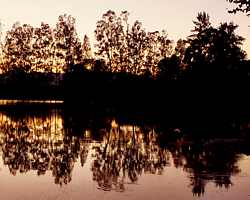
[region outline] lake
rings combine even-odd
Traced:
[[[16,200],[22,199],[29,200],[46,200],[115,199],[133,200],[170,199],[174,200],[191,199],[217,199],[221,200],[250,199],[250,157],[249,142],[233,138],[227,140],[215,139],[205,140],[186,136],[181,128],[169,129],[169,136],[161,135],[158,127],[141,123],[121,122],[117,119],[112,117],[86,119],[84,112],[82,117],[76,117],[55,106],[28,108],[8,106],[2,106],[0,112],[0,187],[1,199]]]

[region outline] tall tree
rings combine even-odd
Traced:
[[[158,47],[159,41],[159,37],[160,33],[157,31],[153,32],[148,32],[146,38],[146,42],[147,48],[146,52],[145,65],[145,70],[146,72],[150,72],[152,74],[156,74],[156,67],[158,63],[160,60],[160,52]]]
[[[35,61],[33,67],[32,67],[34,71],[46,72],[50,72],[54,71],[53,66],[54,62],[53,49],[54,42],[53,29],[47,24],[42,22],[40,27],[39,28],[35,28],[34,34],[33,53]]]
[[[122,19],[121,17],[116,15],[117,14],[113,11],[109,10],[109,11],[104,14],[103,13],[102,19],[97,22],[97,26],[95,32],[96,39],[97,41],[97,45],[96,43],[97,50],[96,54],[107,61],[108,72],[109,71],[118,71],[123,70],[121,66],[122,66],[123,59],[124,43],[124,35],[122,23]]]
[[[93,55],[90,41],[88,36],[86,35],[84,35],[84,37],[82,45],[82,62],[85,68],[89,70],[94,70],[95,68],[94,66],[95,64]]]
[[[195,26],[193,30],[191,32],[193,33],[187,39],[187,44],[188,46],[186,50],[185,55],[184,62],[187,63],[189,72],[196,77],[203,77],[205,72],[206,77],[208,74],[206,73],[209,64],[211,60],[210,58],[209,49],[212,43],[213,35],[215,31],[210,22],[210,18],[208,14],[204,12],[200,12],[199,14],[198,12],[197,20],[193,22]]]
[[[193,22],[195,26],[193,30],[190,32],[194,33],[188,37],[187,42],[189,46],[186,51],[186,55],[185,60],[189,65],[193,66],[198,63],[200,64],[204,63],[209,60],[208,55],[208,50],[211,43],[212,35],[214,31],[213,32],[213,27],[211,26],[210,19],[208,14],[204,12],[200,12],[197,17],[197,21],[193,21]]]
[[[131,72],[135,74],[139,74],[142,73],[145,68],[145,59],[146,55],[145,55],[147,47],[147,43],[146,42],[147,38],[147,34],[144,28],[143,27],[141,22],[137,21],[135,21],[130,31],[130,40],[129,49],[130,53],[129,54],[131,61],[131,66],[129,70]]]
[[[158,64],[158,72],[157,76],[159,79],[166,80],[175,80],[179,79],[183,76],[187,69],[186,70],[187,66],[186,63],[184,61],[186,49],[186,41],[181,39],[179,39],[176,43],[176,45],[174,49],[171,48],[167,48],[168,52],[170,50],[168,49],[172,50],[171,53],[166,54],[169,56],[162,56],[160,61]]]
[[[84,37],[82,47],[83,59],[86,60],[91,59],[93,58],[91,46],[89,38],[87,35],[84,35]]]
[[[243,51],[241,47],[243,44],[244,38],[236,34],[235,32],[238,27],[238,25],[234,25],[233,23],[222,23],[215,31],[214,37],[210,47],[210,53],[209,51],[211,63],[216,66],[220,66],[220,68],[216,70],[222,70],[221,73],[228,72],[233,72],[237,70],[240,63],[245,59],[246,55],[245,51]]]
[[[96,45],[97,49],[97,55],[99,56],[107,62],[108,71],[117,71],[128,72],[138,74],[142,72],[143,68],[145,68],[145,62],[146,40],[147,35],[141,23],[137,21],[130,27],[128,23],[128,19],[129,13],[126,11],[121,12],[121,14],[117,16],[115,12],[110,10],[102,16],[102,20],[97,22],[97,27],[95,31],[97,43]]]
[[[240,36],[236,35],[235,30],[239,27],[231,23],[223,23],[217,28],[212,27],[209,21],[209,16],[205,13],[199,13],[197,17],[198,21],[194,21],[195,27],[191,36],[189,36],[187,42],[189,46],[187,47],[185,55],[185,60],[196,74],[200,76],[206,75],[210,75],[221,74],[221,73],[225,74],[229,70],[233,68],[237,67],[238,63],[242,61],[245,57],[245,52],[241,48],[242,43],[244,39]]]
[[[130,56],[130,43],[131,45],[130,38],[130,33],[129,31],[130,27],[128,21],[129,16],[129,12],[127,11],[122,11],[120,15],[122,25],[123,29],[123,44],[121,50],[120,48],[120,53],[124,54],[123,55],[123,59],[121,59],[121,63],[123,71],[129,72],[129,67],[131,63]]]
[[[184,71],[186,67],[186,65],[184,61],[186,49],[187,48],[186,41],[182,39],[179,39],[176,43],[176,45],[174,53],[179,59],[181,64],[180,68],[181,67]]]
[[[75,17],[74,19],[71,15],[63,14],[65,15],[60,15],[54,31],[55,37],[55,60],[58,62],[56,63],[58,70],[56,71],[62,71],[66,72],[70,70],[70,66],[76,64],[80,63],[82,60],[82,56],[81,58],[82,53],[81,44],[79,39],[77,35],[75,24]]]
[[[123,11],[119,16],[113,11],[110,10],[102,16],[102,19],[97,22],[97,26],[95,32],[97,42],[96,46],[97,50],[96,54],[106,61],[107,65],[108,71],[117,72],[129,72],[133,74],[137,74],[150,73],[154,75],[156,74],[157,65],[160,59],[164,57],[169,56],[171,51],[171,42],[168,38],[166,32],[161,33],[157,31],[153,32],[147,32],[143,27],[141,22],[136,21],[130,26],[128,22],[129,13],[127,11]]]
[[[158,68],[157,67],[160,60],[166,58],[170,57],[173,52],[172,43],[172,41],[168,39],[168,37],[166,33],[167,32],[163,30],[161,34],[159,31],[152,32],[148,32],[147,35],[146,39],[147,47],[145,54],[146,54],[145,65],[146,71],[148,71],[154,76],[156,76],[158,72],[157,71]]]
[[[33,40],[34,28],[31,26],[27,24],[20,25],[20,23],[15,23],[10,31],[7,32],[5,39],[4,49],[5,63],[4,71],[15,70],[21,70],[25,72],[30,72],[33,64],[34,63],[33,52],[32,44]]]

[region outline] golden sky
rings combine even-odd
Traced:
[[[42,20],[52,25],[56,23],[58,16],[65,13],[73,15],[77,21],[77,28],[78,32],[81,37],[85,34],[92,35],[95,28],[96,23],[106,11],[110,9],[118,12],[124,10],[129,11],[131,23],[137,19],[141,21],[146,29],[150,31],[166,29],[169,35],[170,39],[177,40],[180,38],[184,38],[190,34],[190,31],[193,27],[192,19],[193,21],[199,11],[206,11],[211,16],[211,21],[214,25],[218,25],[221,22],[228,22],[232,21],[239,25],[238,33],[247,39],[244,44],[244,48],[250,56],[250,18],[242,14],[233,15],[227,13],[227,9],[231,6],[226,0],[92,0],[88,1],[84,0],[0,0],[0,19],[4,25],[3,29],[8,30],[15,21],[19,21],[22,23],[28,23],[34,26],[39,25]]]

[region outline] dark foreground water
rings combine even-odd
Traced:
[[[221,139],[205,140],[194,139],[186,136],[181,129],[175,128],[170,131],[169,137],[162,136],[156,127],[127,124],[119,124],[116,119],[104,119],[105,123],[97,122],[87,122],[83,117],[74,121],[74,116],[66,115],[62,110],[53,108],[33,110],[19,109],[8,107],[0,111],[0,199],[17,200],[34,200],[56,200],[105,199],[109,200],[126,199],[132,200],[167,199],[175,200],[202,199],[217,199],[221,200],[250,199],[250,165],[249,146],[248,142],[237,139],[219,140]]]

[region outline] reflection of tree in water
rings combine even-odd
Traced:
[[[91,169],[93,176],[93,180],[97,182],[99,189],[106,190],[124,191],[128,183],[136,183],[140,175],[144,173],[155,174],[162,174],[165,167],[171,163],[177,168],[181,168],[188,173],[193,194],[199,196],[204,194],[207,183],[212,182],[218,187],[222,187],[229,188],[232,184],[231,179],[232,175],[239,173],[239,169],[237,165],[242,148],[235,148],[235,143],[226,144],[222,142],[211,142],[187,140],[179,130],[173,132],[179,136],[174,138],[168,133],[165,134],[163,140],[153,129],[145,128],[140,128],[136,126],[120,126],[113,121],[110,128],[95,130],[100,134],[101,142],[92,142],[92,158],[93,160]],[[25,173],[31,170],[37,171],[37,175],[44,175],[47,171],[51,171],[56,184],[66,184],[71,181],[74,164],[79,157],[82,167],[86,161],[88,155],[89,143],[85,138],[90,138],[92,131],[85,130],[83,138],[67,136],[63,127],[63,123],[61,118],[58,114],[52,113],[45,116],[33,116],[29,115],[24,117],[13,118],[0,113],[0,152],[2,155],[4,165],[8,166],[11,174]],[[161,148],[158,143],[160,139],[162,144],[168,148]]]
[[[135,126],[118,126],[113,120],[110,131],[105,130],[103,133],[103,141],[94,145],[94,151],[93,155],[94,159],[92,164],[93,180],[97,182],[100,189],[110,191],[110,190],[123,191],[125,190],[125,184],[130,183],[135,183],[140,175],[143,173],[162,174],[165,166],[169,163],[169,153],[165,150],[161,149],[156,143],[156,135],[154,130],[150,130],[142,132],[140,128]]]
[[[240,155],[232,146],[232,144],[229,145],[224,143],[202,143],[204,142],[186,143],[183,139],[177,141],[175,145],[173,145],[169,148],[173,157],[174,166],[178,168],[181,167],[185,171],[189,173],[190,180],[193,194],[199,196],[203,195],[205,192],[205,187],[208,182],[214,182],[217,187],[221,187],[228,188],[232,185],[231,176],[239,173],[241,171],[237,165],[238,160],[240,159]]]
[[[25,173],[31,170],[36,170],[38,175],[44,175],[48,171],[52,171],[52,174],[55,178],[55,183],[60,185],[69,183],[71,180],[74,164],[79,156],[80,155],[82,167],[85,161],[88,150],[88,144],[76,137],[69,137],[65,135],[62,123],[62,119],[57,115],[52,115],[45,117],[30,117],[19,119],[19,121],[13,120],[5,115],[0,115],[0,147],[2,152],[3,164],[8,166],[11,174],[16,175],[18,172]]]

